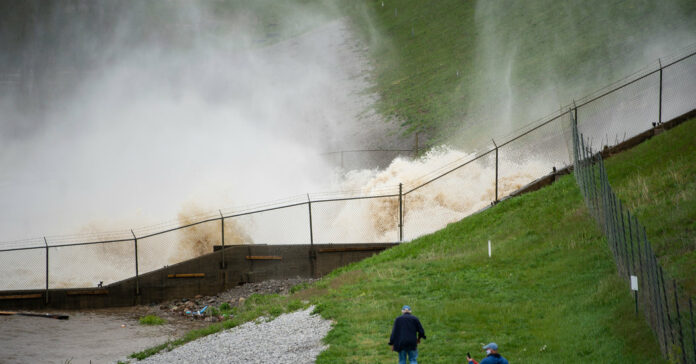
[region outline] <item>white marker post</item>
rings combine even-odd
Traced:
[[[491,246],[491,242],[492,241],[488,240],[488,252],[489,258],[490,258],[492,254]]]
[[[634,293],[635,305],[636,315],[638,315],[638,302],[637,293],[639,288],[638,287],[638,277],[634,275],[631,275],[630,277],[631,289]]]

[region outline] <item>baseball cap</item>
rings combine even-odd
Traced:
[[[405,305],[402,307],[402,311],[411,311],[411,307],[409,305]]]
[[[483,345],[483,349],[499,350],[498,349],[498,345],[496,343],[492,342],[488,344],[484,346]]]

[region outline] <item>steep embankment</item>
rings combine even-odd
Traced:
[[[421,359],[433,363],[451,363],[462,361],[468,351],[477,352],[483,342],[496,341],[507,358],[515,362],[553,363],[598,360],[605,363],[660,362],[659,348],[642,317],[635,317],[629,292],[617,275],[604,238],[588,215],[572,177],[567,177],[549,188],[504,202],[494,208],[450,225],[446,229],[396,248],[337,273],[314,288],[319,294],[314,299],[324,316],[338,322],[327,338],[330,348],[320,356],[319,362],[387,362],[394,359],[386,344],[393,319],[403,304],[410,304],[425,326],[430,337],[421,345]],[[486,242],[489,238],[493,244],[493,257],[488,259]]]
[[[696,162],[696,118],[677,127],[628,151],[615,156],[607,161],[608,174],[615,191],[646,228],[648,236],[666,271],[680,283],[692,297],[696,295]]]
[[[339,322],[326,340],[332,346],[320,358],[320,362],[345,361],[387,362],[391,357],[385,344],[391,322],[401,304],[411,304],[431,334],[421,347],[422,358],[432,362],[452,363],[462,359],[467,351],[475,352],[482,342],[495,341],[502,347],[507,357],[516,362],[580,362],[590,360],[605,362],[660,362],[659,349],[643,318],[634,315],[628,288],[618,278],[604,238],[588,214],[571,176],[548,188],[504,202],[493,208],[450,225],[446,229],[391,250],[336,273],[313,288],[320,294],[315,298],[324,316]],[[691,120],[629,151],[609,159],[606,166],[619,194],[647,227],[649,236],[668,271],[693,292],[695,199],[694,186],[696,167],[692,162],[696,152],[696,120]],[[493,243],[493,257],[488,259],[486,242],[489,238]]]

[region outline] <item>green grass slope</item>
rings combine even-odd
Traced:
[[[496,341],[511,362],[560,363],[599,361],[604,363],[661,362],[659,348],[642,316],[636,317],[628,288],[618,277],[605,240],[587,213],[573,179],[568,177],[546,189],[504,202],[493,208],[450,225],[442,230],[336,272],[307,292],[313,299],[322,315],[337,322],[326,341],[331,347],[319,356],[318,363],[386,363],[396,359],[387,344],[392,322],[403,304],[410,304],[424,325],[428,337],[420,347],[422,361],[430,363],[463,363],[466,352],[478,352],[481,343]],[[493,241],[493,258],[487,256],[487,239]]]
[[[648,236],[664,268],[673,277],[684,287],[691,296],[696,296],[696,162],[696,119],[693,119],[630,150],[610,158],[607,162],[607,168],[610,181],[616,193],[646,228]]]

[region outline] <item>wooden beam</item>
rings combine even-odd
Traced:
[[[201,278],[205,277],[205,273],[181,273],[177,274],[168,274],[167,278]]]
[[[361,251],[381,251],[386,249],[386,247],[346,247],[344,248],[325,248],[319,249],[319,253],[338,252]]]
[[[66,292],[66,295],[70,296],[81,295],[108,295],[108,290],[102,289],[98,289],[96,290],[70,290]]]
[[[15,315],[28,316],[39,317],[50,318],[64,320],[70,319],[68,315],[64,315],[45,313],[40,313],[22,312],[18,312],[0,311],[0,315]]]
[[[29,299],[42,298],[44,294],[38,293],[36,294],[32,294],[12,295],[0,296],[0,300],[5,300],[24,299]]]
[[[282,256],[246,256],[246,259],[249,260],[282,260]]]

